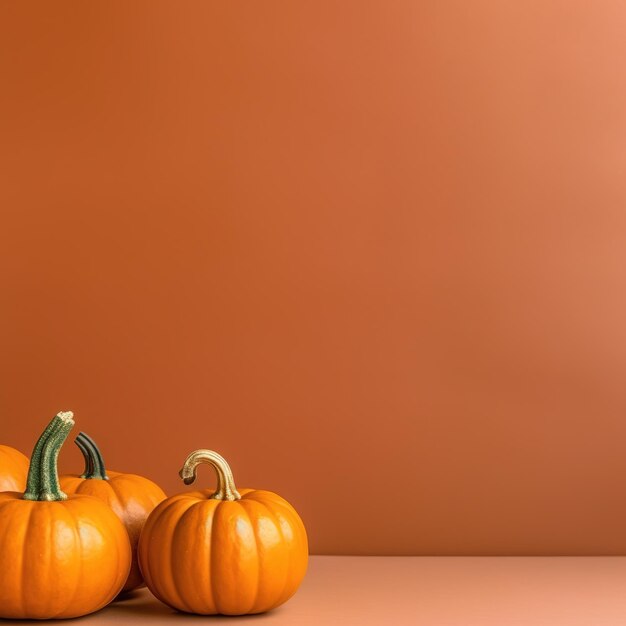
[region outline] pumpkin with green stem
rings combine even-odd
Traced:
[[[5,491],[24,491],[29,467],[29,459],[23,454],[10,446],[0,445],[0,492]]]
[[[229,464],[218,454],[209,450],[197,450],[188,456],[180,473],[186,485],[194,482],[198,464],[209,463],[217,473],[217,488],[180,494],[165,500],[151,514],[142,531],[139,546],[139,560],[147,586],[157,598],[174,608],[189,613],[234,615],[265,612],[285,602],[295,593],[306,572],[308,556],[307,535],[302,521],[292,506],[277,494],[268,491],[247,489],[236,490]]]
[[[60,450],[74,424],[72,412],[61,412],[55,416],[37,442],[31,458],[26,490],[23,494],[14,492],[0,493],[0,617],[12,619],[31,619],[72,618],[89,614],[102,608],[118,595],[127,578],[131,562],[130,542],[123,525],[109,507],[97,499],[78,495],[68,496],[62,491],[58,478],[57,461]]]
[[[142,528],[148,516],[157,505],[167,497],[160,487],[150,480],[141,476],[111,471],[106,469],[103,457],[95,441],[81,431],[75,441],[85,458],[85,469],[82,475],[66,475],[61,477],[61,487],[69,494],[78,494],[94,496],[107,504],[124,524],[129,536],[133,554],[131,570],[122,591],[126,592],[144,585],[136,556],[137,546]]]

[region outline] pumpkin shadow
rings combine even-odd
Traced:
[[[145,589],[135,590],[118,597],[114,602],[99,613],[104,618],[111,618],[111,621],[140,621],[145,620],[152,623],[161,621],[184,620],[212,620],[231,623],[240,623],[244,622],[255,623],[272,618],[280,612],[280,608],[267,613],[237,616],[213,615],[199,615],[180,612],[164,604],[157,599]]]
[[[115,597],[112,603],[121,603],[131,601],[140,597],[141,595],[141,588],[122,592],[117,596]]]
[[[151,623],[170,622],[174,620],[213,620],[226,623],[258,623],[264,620],[275,618],[280,611],[280,607],[270,612],[250,615],[235,616],[215,615],[199,615],[180,612],[162,603],[144,588],[120,594],[111,604],[97,612],[81,617],[64,620],[53,620],[57,623],[79,623],[92,617],[97,616],[99,623],[121,623],[145,621]],[[20,626],[28,624],[35,624],[42,626],[42,621],[36,620],[7,620],[0,618],[0,626],[4,624],[19,624]]]

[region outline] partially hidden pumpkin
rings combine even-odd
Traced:
[[[0,445],[0,492],[5,491],[24,491],[29,467],[29,458],[14,448],[4,445]]]
[[[205,463],[212,465],[217,474],[217,489],[183,493],[167,499],[156,508],[146,522],[139,542],[139,560],[147,586],[157,598],[174,608],[188,613],[237,615],[266,612],[285,602],[295,593],[306,572],[308,557],[307,535],[303,523],[294,508],[284,499],[270,491],[243,489],[237,491],[229,464],[218,454],[209,450],[198,450],[189,455],[180,473],[186,485],[194,482],[198,464]]]
[[[106,503],[123,523],[129,535],[133,554],[131,570],[122,591],[128,591],[143,585],[143,580],[137,560],[136,553],[140,534],[147,517],[157,505],[165,499],[166,495],[160,487],[150,480],[138,475],[107,471],[102,454],[93,439],[81,432],[75,440],[85,459],[85,472],[81,475],[67,475],[60,477],[61,488],[69,494],[77,494],[94,496]]]
[[[120,591],[127,578],[131,562],[131,547],[124,526],[108,506],[94,498],[78,495],[68,496],[61,490],[58,478],[57,461],[59,452],[74,424],[72,412],[61,412],[54,417],[38,441],[31,457],[26,490],[23,494],[12,492],[0,493],[0,617],[14,619],[74,618],[97,611],[109,603]]]

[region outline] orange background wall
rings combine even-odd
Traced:
[[[45,422],[60,409],[74,409],[79,426],[99,440],[112,468],[146,473],[172,492],[184,489],[176,474],[186,454],[197,447],[214,447],[231,461],[239,485],[273,489],[292,501],[308,524],[313,552],[367,554],[605,554],[626,552],[626,71],[626,10],[621,2],[479,2],[371,1],[265,2],[3,2],[0,6],[0,278],[0,440],[28,451]],[[81,468],[79,452],[69,445],[62,454],[63,470]],[[208,487],[215,480],[205,469],[201,477]]]

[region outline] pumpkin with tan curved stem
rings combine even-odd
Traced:
[[[12,619],[34,619],[73,618],[97,611],[109,603],[121,590],[130,570],[131,550],[128,536],[121,522],[106,504],[94,498],[77,495],[69,497],[62,492],[58,481],[57,460],[60,449],[74,424],[72,412],[63,412],[54,417],[37,443],[31,458],[26,490],[23,494],[14,492],[0,493],[0,617]]]
[[[94,496],[107,504],[124,524],[129,536],[133,553],[131,570],[122,591],[129,591],[145,584],[137,561],[136,552],[140,534],[147,517],[157,505],[167,497],[160,487],[150,480],[138,475],[107,471],[101,452],[93,439],[81,431],[75,441],[85,458],[85,472],[81,475],[65,475],[60,478],[61,488],[69,494],[78,494]]]
[[[5,491],[24,491],[29,467],[29,459],[23,454],[10,446],[0,445],[0,492]]]
[[[189,455],[180,474],[186,484],[191,484],[195,479],[197,465],[208,462],[217,472],[217,489],[184,493],[167,499],[155,509],[144,526],[139,542],[139,560],[147,586],[157,598],[174,608],[187,613],[236,615],[265,612],[285,602],[295,593],[306,572],[308,557],[307,535],[303,523],[295,510],[286,500],[269,491],[246,489],[236,490],[229,464],[217,453],[207,450],[198,450]]]

